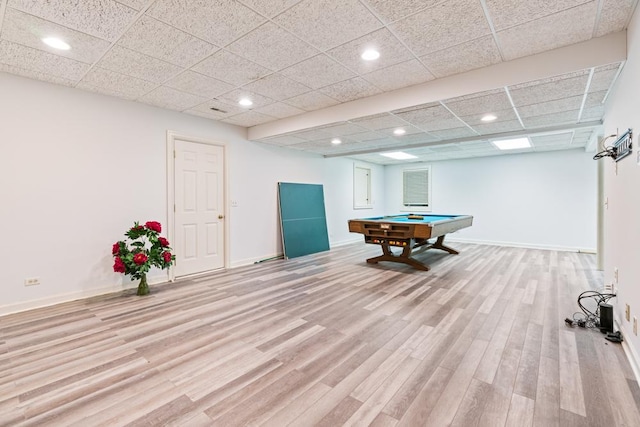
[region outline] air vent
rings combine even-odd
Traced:
[[[214,107],[210,107],[211,110],[214,111],[222,113],[227,113],[227,111]]]

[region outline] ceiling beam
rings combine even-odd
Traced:
[[[434,80],[424,83],[352,101],[310,112],[255,126],[248,128],[248,140],[255,140],[363,117],[494,89],[540,79],[627,60],[626,31],[622,31],[568,46],[470,71]]]
[[[465,137],[453,139],[427,142],[415,144],[395,145],[392,147],[377,147],[372,149],[347,151],[331,154],[324,155],[325,158],[342,157],[346,157],[355,155],[377,153],[391,151],[398,151],[457,143],[475,141],[485,141],[503,139],[511,137],[524,136],[541,136],[547,134],[554,134],[571,131],[576,129],[597,128],[601,128],[603,123],[599,120],[586,122],[575,124],[570,124],[534,129],[529,129],[476,136]]]

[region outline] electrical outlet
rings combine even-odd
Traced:
[[[637,335],[638,329],[638,324],[636,316],[634,316],[633,319],[633,331],[634,335]]]
[[[40,284],[40,279],[37,277],[33,277],[31,278],[26,278],[24,282],[25,286],[29,286],[38,285]]]
[[[625,317],[627,321],[630,321],[630,306],[631,305],[627,304],[625,306]]]
[[[618,281],[619,274],[618,272],[618,268],[614,268],[614,272],[613,273],[614,277],[614,281],[617,285]]]

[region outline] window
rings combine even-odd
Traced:
[[[403,170],[403,211],[431,211],[431,189],[430,168]]]
[[[364,166],[354,164],[354,209],[372,209],[371,190],[371,170]]]

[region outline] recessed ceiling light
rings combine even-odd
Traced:
[[[49,46],[60,50],[68,50],[71,48],[70,45],[60,39],[53,37],[46,37],[48,38],[43,38],[42,41]]]
[[[484,122],[488,122],[493,121],[497,119],[497,116],[496,116],[492,114],[488,114],[484,116],[480,119]]]
[[[373,49],[367,49],[362,53],[361,58],[364,60],[370,61],[378,59],[380,57],[380,53],[377,50]]]
[[[331,140],[331,143],[335,145],[341,144],[342,142],[339,138],[335,138]]]
[[[492,142],[498,149],[503,150],[507,150],[527,148],[531,147],[531,145],[528,137],[524,137],[522,138],[511,139],[492,141]]]
[[[405,131],[407,130],[400,128],[396,129],[392,132],[396,135],[403,135],[407,132]]]
[[[387,153],[380,153],[380,155],[394,159],[399,160],[404,160],[413,159],[417,158],[417,157],[407,153],[401,152],[389,152]]]
[[[240,98],[239,104],[243,106],[249,106],[253,105],[253,102],[248,98],[242,98],[241,100]]]

